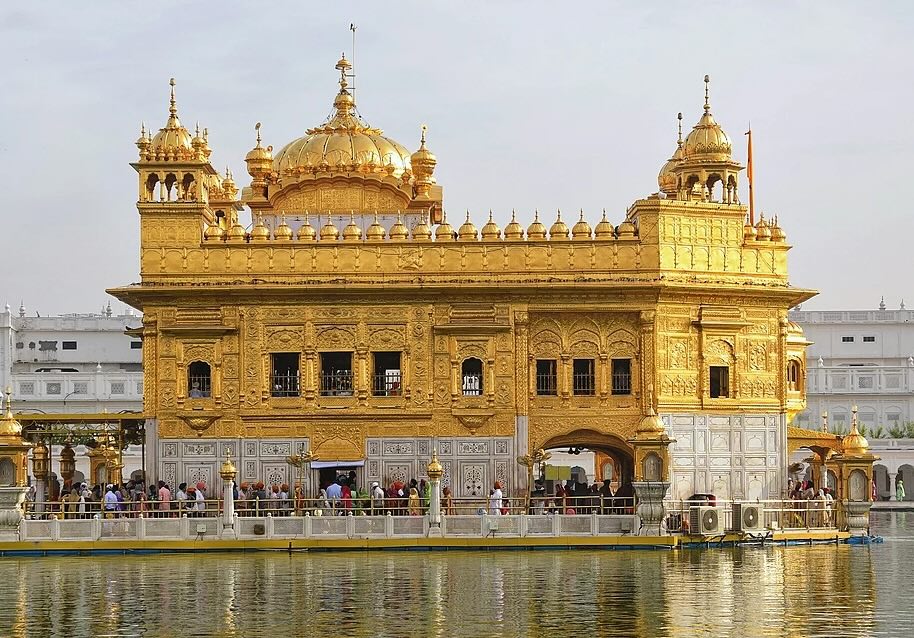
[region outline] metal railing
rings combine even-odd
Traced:
[[[352,396],[353,392],[353,374],[351,370],[339,370],[331,372],[324,372],[320,374],[320,394],[323,396]]]
[[[274,370],[270,378],[271,388],[271,396],[276,397],[296,397],[300,396],[300,387],[299,374],[298,370],[291,370],[284,373]]]
[[[372,387],[374,396],[398,396],[402,393],[401,384],[401,378],[400,374],[389,374],[384,373],[373,375],[373,383]]]

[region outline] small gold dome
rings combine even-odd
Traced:
[[[561,220],[561,213],[559,209],[557,212],[557,218],[550,228],[549,234],[551,239],[554,240],[569,239],[569,230],[566,224]]]
[[[419,149],[413,153],[410,157],[412,168],[417,175],[421,171],[431,173],[434,169],[437,163],[437,159],[435,155],[426,148],[426,135],[427,127],[423,124],[422,129],[420,145]]]
[[[361,228],[355,223],[353,214],[351,214],[349,224],[343,229],[343,240],[351,242],[354,241],[360,241],[362,237]]]
[[[458,237],[459,241],[476,241],[478,237],[478,233],[477,229],[471,220],[469,210],[466,213],[466,220],[460,227],[458,231]]]
[[[223,190],[227,193],[235,193],[237,190],[231,171],[227,168],[225,177],[222,182],[222,186]]]
[[[257,122],[255,126],[256,134],[256,146],[248,152],[245,157],[245,161],[247,165],[248,172],[254,179],[263,179],[271,173],[273,161],[272,145],[265,148],[261,146],[261,123]]]
[[[337,241],[339,238],[339,230],[334,224],[331,217],[328,216],[328,219],[325,225],[320,229],[320,241]]]
[[[521,225],[516,220],[516,214],[514,210],[512,210],[512,217],[510,222],[505,228],[504,233],[505,239],[511,241],[523,241],[524,237],[524,231]]]
[[[679,166],[683,158],[682,113],[677,114],[679,125],[677,147],[673,154],[662,167],[658,175],[658,184],[660,191],[668,195],[675,195],[678,190],[678,183],[679,179],[674,170]]]
[[[225,234],[225,231],[220,227],[218,223],[214,223],[207,226],[204,233],[204,239],[210,241],[221,240]]]
[[[857,417],[857,408],[855,404],[852,408],[852,424],[850,433],[841,439],[844,456],[859,456],[867,454],[869,450],[869,444],[866,438],[861,435],[858,430]]]
[[[539,221],[538,210],[536,210],[534,220],[527,229],[527,240],[541,240],[546,239],[546,227]]]
[[[490,209],[488,220],[481,230],[482,239],[488,241],[496,241],[501,239],[501,231],[498,225],[494,221],[492,212]]]
[[[756,239],[759,241],[767,241],[771,239],[771,232],[770,228],[768,224],[765,220],[763,215],[761,215],[759,220],[756,225]]]
[[[783,230],[778,223],[777,217],[775,217],[772,222],[770,227],[771,235],[771,241],[776,242],[782,242],[786,240],[786,236]]]
[[[665,430],[663,423],[659,416],[655,413],[652,407],[648,410],[648,414],[643,417],[637,429],[638,434],[662,434]]]
[[[386,235],[384,227],[378,222],[378,214],[376,210],[373,222],[366,230],[366,240],[370,242],[380,242],[384,240]]]
[[[282,241],[290,241],[293,237],[293,232],[286,222],[285,214],[281,214],[280,223],[276,228],[274,232],[274,239]]]
[[[713,117],[710,110],[709,97],[709,76],[705,75],[705,96],[704,113],[685,140],[683,155],[686,160],[693,160],[727,161],[731,159],[732,144],[730,139]]]
[[[614,237],[614,229],[611,223],[607,219],[605,209],[604,209],[601,221],[595,226],[595,237],[599,240],[612,240]]]
[[[409,237],[409,232],[407,227],[403,224],[401,212],[398,210],[396,222],[391,227],[388,234],[390,239],[396,241],[406,241]]]
[[[427,215],[423,212],[417,225],[412,229],[412,239],[419,241],[431,241],[432,237],[431,230],[427,222]]]
[[[316,229],[311,225],[306,213],[305,223],[298,228],[297,239],[304,241],[314,241],[316,238]]]
[[[6,402],[5,416],[0,421],[0,437],[5,437],[20,436],[22,431],[21,423],[12,415],[11,398],[12,393],[11,388],[7,388],[6,393],[7,397]]]
[[[438,225],[435,231],[435,242],[449,242],[454,241],[454,231],[450,224],[447,221],[447,216],[445,211],[443,215],[442,223]]]
[[[572,237],[576,240],[590,240],[592,235],[592,231],[591,227],[584,217],[583,210],[581,209],[579,219],[572,228]]]
[[[435,447],[431,460],[427,465],[427,474],[430,479],[440,479],[444,473],[444,469],[438,459],[437,450]]]
[[[743,228],[744,234],[744,239],[750,241],[755,240],[756,236],[756,231],[754,227],[749,221],[748,215]]]
[[[256,224],[252,229],[250,235],[251,241],[266,241],[270,239],[270,230],[264,223],[262,215],[258,215]]]
[[[623,239],[628,239],[636,237],[636,228],[634,224],[627,220],[620,224],[617,228],[617,232],[618,238]]]
[[[246,237],[246,232],[243,226],[236,220],[228,232],[228,239],[231,241],[243,241]]]
[[[191,159],[194,155],[193,140],[189,131],[183,126],[178,118],[174,88],[175,80],[171,77],[170,84],[171,88],[169,114],[166,124],[150,141],[149,150],[152,154],[174,159]]]

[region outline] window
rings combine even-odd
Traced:
[[[62,344],[62,350],[77,350],[77,342],[75,341],[63,341]]]
[[[23,395],[32,395],[34,392],[34,382],[23,382],[19,384],[19,393]]]
[[[373,396],[399,396],[402,392],[401,356],[401,352],[378,352],[373,354]]]
[[[481,396],[483,393],[483,365],[480,359],[471,357],[464,360],[461,365],[462,387],[462,394],[465,396]]]
[[[49,395],[61,395],[61,383],[57,382],[50,382],[46,384],[46,393]]]
[[[73,394],[79,395],[83,395],[88,394],[88,382],[74,382],[73,389]]]
[[[320,354],[321,371],[320,376],[320,395],[325,396],[352,396],[353,392],[352,352],[328,352]]]
[[[38,343],[39,347],[39,351],[57,351],[57,341],[39,341]]]
[[[592,396],[595,392],[595,374],[594,376],[595,365],[593,359],[573,359],[573,394],[576,396]]]
[[[790,360],[787,365],[787,381],[788,391],[797,392],[801,390],[800,381],[800,363],[794,360]]]
[[[557,393],[557,364],[556,360],[536,360],[536,393],[540,396],[555,396]]]
[[[132,340],[130,343],[130,349],[142,349],[142,341],[140,340]]]
[[[710,366],[710,398],[724,398],[729,397],[729,366]]]
[[[863,338],[863,342],[866,343],[874,343],[876,339],[875,336],[864,336]]]
[[[271,397],[295,397],[299,396],[300,353],[271,353]]]
[[[890,412],[886,415],[888,421],[894,425],[898,425],[900,421],[900,413],[894,412]]]
[[[206,398],[211,396],[211,368],[208,363],[200,361],[193,361],[188,367],[188,383],[187,390],[189,398]]]
[[[853,343],[855,339],[854,338],[853,336],[842,336],[842,342],[845,343]]]
[[[125,386],[124,382],[112,382],[110,385],[110,393],[113,395],[123,395],[125,392]]]
[[[631,394],[631,359],[612,359],[612,395],[627,395]]]

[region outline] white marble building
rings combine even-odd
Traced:
[[[806,336],[813,344],[807,349],[807,410],[797,416],[797,426],[817,429],[821,427],[823,414],[827,413],[830,431],[840,433],[849,431],[852,406],[857,405],[859,420],[875,454],[882,458],[874,467],[877,497],[883,500],[895,500],[897,480],[902,479],[906,489],[906,500],[914,500],[914,440],[906,424],[914,422],[914,311],[905,309],[903,302],[897,310],[888,310],[883,302],[877,310],[839,311],[792,311],[789,318],[802,326]]]
[[[99,314],[68,314],[56,316],[28,316],[24,305],[14,314],[8,305],[0,314],[0,388],[12,390],[14,411],[18,413],[102,413],[141,412],[143,397],[142,342],[125,334],[125,327],[141,325],[141,317],[134,314],[114,315],[109,306]],[[141,467],[140,451],[129,448],[124,455],[124,475],[128,476]],[[77,472],[85,476],[89,475],[89,462],[82,445],[76,448]],[[52,450],[52,458],[56,459],[59,449]]]

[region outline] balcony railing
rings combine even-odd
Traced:
[[[854,367],[840,366],[818,367],[814,365],[808,369],[807,394],[878,394],[907,393],[914,392],[914,368],[895,366],[870,366]]]

